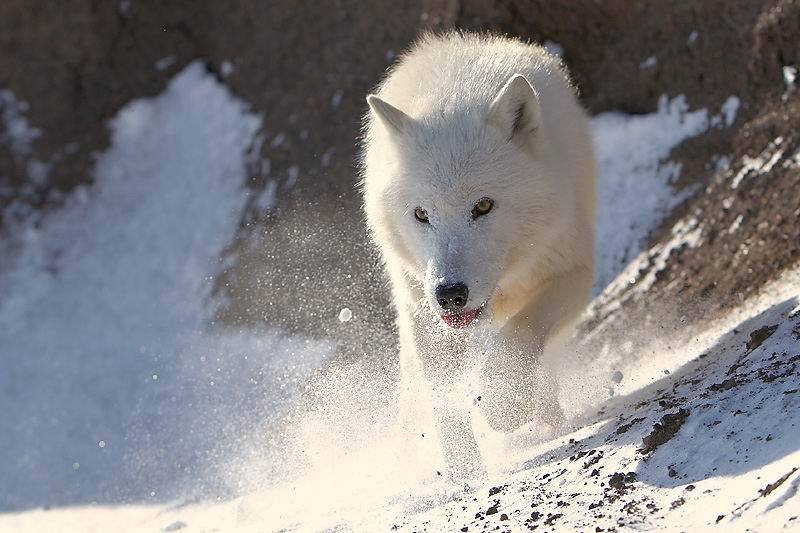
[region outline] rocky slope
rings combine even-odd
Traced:
[[[367,527],[370,518],[390,527],[421,529],[609,529],[623,526],[702,527],[729,522],[737,528],[791,527],[797,519],[787,504],[797,494],[798,283],[796,271],[800,254],[800,80],[800,0],[711,1],[674,6],[663,2],[502,0],[408,0],[378,4],[342,0],[316,5],[293,2],[178,2],[73,0],[52,4],[7,0],[0,5],[0,252],[11,258],[18,240],[31,240],[48,215],[75,201],[74,191],[100,178],[95,162],[111,143],[108,122],[133,99],[162,94],[170,80],[196,58],[261,120],[246,153],[247,195],[222,255],[223,270],[215,280],[216,321],[234,329],[266,326],[338,341],[340,354],[350,361],[393,350],[394,341],[388,300],[374,251],[366,242],[357,192],[357,146],[365,95],[394,58],[421,29],[491,30],[558,45],[580,88],[585,105],[594,114],[615,110],[644,114],[682,94],[690,110],[707,110],[708,123],[673,149],[662,170],[671,172],[670,193],[683,200],[649,236],[640,256],[622,261],[582,327],[582,352],[601,375],[612,376],[614,398],[582,421],[588,427],[520,451],[520,467],[497,479],[495,488],[457,494],[428,507],[404,502],[377,516],[345,513],[344,524]],[[244,512],[253,504],[239,500],[217,507],[223,524],[293,527],[297,518],[289,512],[265,521],[259,512]],[[138,514],[139,525],[157,529],[186,520],[185,515],[161,509],[156,519]],[[352,309],[356,319],[345,326],[336,318],[342,305]],[[61,258],[55,253],[43,270],[57,278]],[[0,275],[12,267],[0,255]],[[174,141],[166,128],[161,146]],[[59,232],[51,238],[60,251]],[[209,134],[203,152],[212,151]]]

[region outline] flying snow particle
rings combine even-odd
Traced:
[[[322,168],[328,167],[330,165],[333,154],[333,149],[329,149],[324,152],[320,158],[320,163]]]
[[[285,184],[285,188],[291,188],[295,185],[300,174],[300,169],[298,165],[291,165],[287,170],[287,178]]]
[[[349,308],[345,307],[346,308],[342,308],[338,315],[338,318],[340,322],[344,323],[349,322],[352,318],[353,315],[352,312]]]
[[[233,63],[229,61],[223,61],[220,66],[220,73],[223,78],[227,78],[235,71],[235,67]]]
[[[343,91],[339,90],[338,90],[332,95],[331,100],[331,106],[333,109],[337,109],[340,105],[342,101],[343,95]]]
[[[729,96],[724,103],[721,108],[721,112],[724,118],[726,127],[730,127],[735,120],[737,113],[741,103],[739,98],[735,96]]]
[[[784,66],[782,70],[785,85],[789,88],[793,87],[797,78],[798,68],[793,66]]]
[[[162,58],[155,62],[154,66],[155,66],[156,70],[160,71],[164,71],[168,69],[175,64],[177,58],[173,55],[169,55]]]
[[[276,204],[276,200],[277,184],[276,180],[269,180],[257,198],[254,205],[259,216],[264,216],[274,208]]]
[[[101,448],[105,448],[106,446],[106,442],[104,440],[100,440],[98,443],[98,447]]]
[[[646,59],[640,63],[639,68],[642,69],[647,69],[655,67],[657,64],[657,57],[655,56],[651,56]]]
[[[273,139],[269,145],[273,148],[277,148],[283,145],[284,141],[285,141],[286,137],[285,133],[281,132],[280,131]]]

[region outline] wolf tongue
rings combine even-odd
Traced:
[[[467,326],[476,318],[478,310],[474,310],[458,314],[442,315],[442,318],[447,325],[453,328],[463,328]]]

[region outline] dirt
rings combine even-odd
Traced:
[[[660,421],[654,425],[652,432],[643,438],[642,446],[638,451],[644,455],[648,455],[655,451],[658,447],[667,442],[675,436],[689,416],[689,410],[681,408],[675,413],[667,414],[662,417]]]
[[[777,324],[774,325],[764,326],[751,332],[746,345],[748,353],[751,352],[757,348],[777,330],[778,326]]]
[[[630,430],[633,426],[644,420],[643,418],[635,418],[627,423],[620,425],[617,429],[615,433],[619,435],[623,434]]]
[[[621,473],[623,472],[617,472],[612,475],[609,481],[609,486],[619,492],[623,492],[630,484],[636,482],[636,476],[635,472]]]
[[[798,470],[797,466],[774,482],[769,484],[763,489],[759,491],[760,497],[766,497],[785,482],[785,481]]]
[[[681,143],[670,156],[684,169],[674,186],[700,190],[652,235],[651,245],[667,240],[674,222],[693,215],[702,226],[703,246],[676,249],[649,294],[658,294],[657,303],[630,295],[619,312],[631,317],[650,316],[666,329],[711,318],[743,300],[800,258],[800,168],[793,163],[800,141],[800,90],[786,87],[781,69],[800,64],[800,0],[709,1],[676,3],[581,0],[569,3],[536,0],[408,0],[380,3],[341,0],[307,5],[289,1],[160,2],[139,0],[127,3],[74,0],[45,4],[21,0],[0,2],[0,85],[31,105],[27,117],[41,132],[29,157],[16,156],[0,142],[0,210],[14,201],[25,203],[44,213],[77,185],[91,183],[93,155],[108,146],[107,121],[130,99],[155,95],[191,60],[197,58],[264,117],[265,142],[258,155],[270,165],[253,165],[247,186],[256,192],[275,181],[279,208],[267,214],[251,209],[243,216],[240,237],[225,251],[234,265],[219,278],[218,290],[229,303],[217,317],[229,325],[265,324],[336,338],[354,358],[395,345],[392,315],[377,255],[366,239],[357,190],[356,151],[365,96],[394,57],[424,28],[454,28],[499,31],[527,39],[558,42],[588,109],[594,113],[614,109],[634,113],[652,112],[660,96],[685,95],[690,106],[714,113],[731,94],[742,100],[735,123]],[[734,190],[731,181],[753,158],[770,156],[782,152],[774,166],[750,172]],[[32,159],[53,164],[46,181],[34,182],[25,170]],[[335,318],[342,306],[354,310],[354,320],[344,324]],[[715,169],[721,155],[729,159],[730,169]]]
[[[543,523],[544,525],[551,526],[559,519],[564,515],[560,513],[556,513],[554,514],[548,515],[548,516]]]
[[[709,388],[710,391],[715,392],[720,392],[724,391],[729,390],[742,384],[742,380],[732,377],[725,380],[720,383],[711,385]]]
[[[507,485],[503,485],[501,486],[491,487],[489,490],[489,495],[490,497],[500,493],[506,488],[507,488]]]

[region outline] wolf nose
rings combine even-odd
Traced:
[[[438,285],[435,291],[435,296],[440,306],[445,310],[451,311],[463,308],[466,304],[468,296],[468,287],[462,283],[452,283]]]

